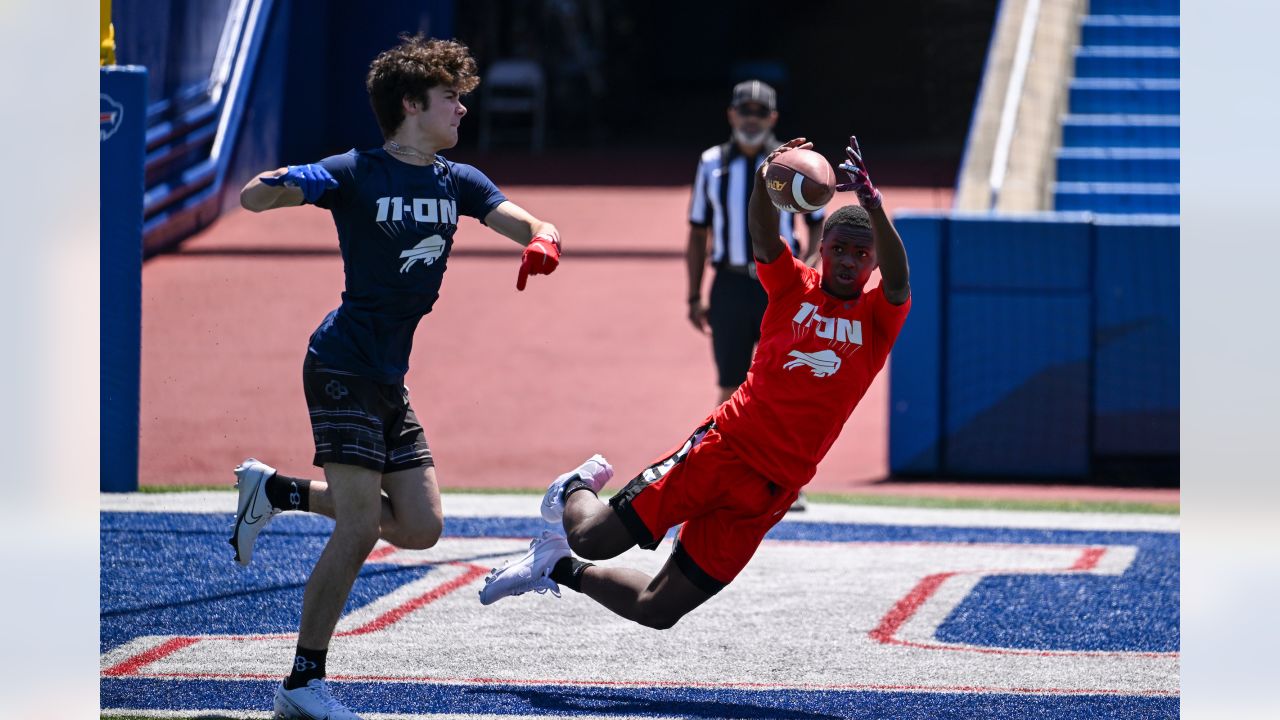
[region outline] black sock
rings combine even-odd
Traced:
[[[582,573],[594,564],[581,561],[571,555],[559,560],[553,568],[549,576],[553,581],[562,586],[568,587],[574,591],[581,592],[581,583]]]
[[[309,512],[309,491],[310,481],[301,479],[284,476],[277,472],[266,481],[266,493],[268,500],[276,510]]]
[[[303,648],[300,644],[297,648],[292,671],[284,682],[285,689],[290,690],[303,686],[312,679],[324,678],[326,673],[325,668],[325,662],[328,650],[314,650]]]
[[[567,502],[568,497],[574,492],[580,490],[586,490],[595,493],[591,486],[584,480],[580,477],[576,477],[566,483],[562,491],[561,502]]]

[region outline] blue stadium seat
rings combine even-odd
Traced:
[[[1080,45],[1075,51],[1075,77],[1069,84],[1069,109],[1062,121],[1061,145],[1056,153],[1053,205],[1056,210],[1117,214],[1177,214],[1180,210],[1180,18],[1179,0],[1092,0],[1081,23]]]
[[[1151,46],[1088,46],[1078,48],[1075,55],[1075,76],[1079,78],[1132,78],[1177,79],[1180,75],[1180,52],[1178,48]]]
[[[1087,78],[1072,80],[1069,87],[1069,112],[1081,114],[1102,113],[1179,114],[1180,80],[1174,79]]]
[[[1137,148],[1127,147],[1111,148],[1060,148],[1056,154],[1057,180],[1064,182],[1178,183],[1179,179],[1179,148]]]
[[[1176,16],[1180,14],[1179,0],[1091,0],[1089,7],[1089,12],[1098,15],[1169,15]]]
[[[1179,17],[1130,15],[1091,15],[1084,18],[1081,29],[1081,44],[1085,46],[1149,46],[1180,47],[1180,21]]]
[[[1178,115],[1091,114],[1087,115],[1066,115],[1063,120],[1062,144],[1066,147],[1150,147],[1179,148],[1180,123]]]
[[[1175,183],[1118,183],[1096,182],[1059,182],[1054,185],[1054,206],[1061,211],[1085,211],[1108,214],[1178,214],[1180,210],[1180,198],[1179,185]]]

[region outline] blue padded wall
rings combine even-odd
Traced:
[[[943,464],[948,474],[1008,476],[1077,476],[1089,473],[1089,296],[1083,291],[1051,295],[969,291],[952,293],[948,318],[946,394],[944,398],[946,447]]]
[[[987,216],[957,216],[951,220],[949,251],[950,259],[948,278],[951,291],[962,290],[1085,290],[1089,282],[1089,239],[1086,215],[1054,214],[1013,219],[992,218]]]
[[[100,490],[114,492],[127,492],[137,490],[139,440],[143,179],[148,73],[144,67],[113,66],[100,69],[101,124],[100,133]]]
[[[903,213],[895,217],[895,225],[908,248],[912,288],[912,308],[895,344],[891,357],[890,384],[890,466],[898,472],[925,475],[937,473],[940,467],[941,408],[939,403],[943,355],[940,350],[943,327],[943,245],[948,221],[941,214]]]
[[[1097,334],[1095,398],[1096,414],[1095,452],[1101,455],[1176,455],[1179,445],[1179,227],[1176,222],[1159,218],[1124,217],[1099,219],[1096,228],[1098,257],[1096,291]]]
[[[943,464],[950,473],[1001,475],[1076,475],[1088,472],[1088,379],[1091,242],[1089,224],[1078,220],[959,218],[952,219],[947,250],[949,287],[945,348],[947,366],[943,401],[945,444]]]
[[[904,213],[894,220],[908,248],[912,272],[913,308],[890,358],[890,469],[894,475],[1046,478],[1083,477],[1101,469],[1099,460],[1161,460],[1178,455],[1178,219],[1172,215],[1107,217],[1076,213],[1050,213],[1014,218],[983,215]]]

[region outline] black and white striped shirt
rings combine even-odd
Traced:
[[[718,269],[726,266],[747,267],[754,262],[748,228],[748,203],[752,188],[753,175],[773,148],[780,144],[775,138],[769,137],[754,157],[745,156],[733,142],[713,146],[702,153],[694,182],[689,217],[691,225],[709,227],[714,241],[711,262]],[[799,256],[800,248],[794,230],[796,216],[788,212],[780,212],[780,234],[790,246],[793,254]],[[824,209],[803,215],[807,222],[821,222],[824,217]]]

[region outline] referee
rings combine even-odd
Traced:
[[[769,152],[781,144],[772,132],[778,118],[775,88],[759,80],[748,80],[735,85],[727,114],[732,133],[729,141],[711,147],[702,153],[694,182],[689,215],[690,226],[687,251],[688,289],[688,318],[695,328],[705,333],[709,324],[718,376],[719,402],[723,404],[746,379],[768,299],[757,278],[747,225],[747,209],[754,174]],[[803,216],[806,226],[807,251],[802,255],[795,231],[796,215],[780,213],[780,233],[797,257],[808,258],[816,251],[825,212],[821,209]],[[711,285],[709,303],[702,301],[702,280],[708,256],[716,271]]]

